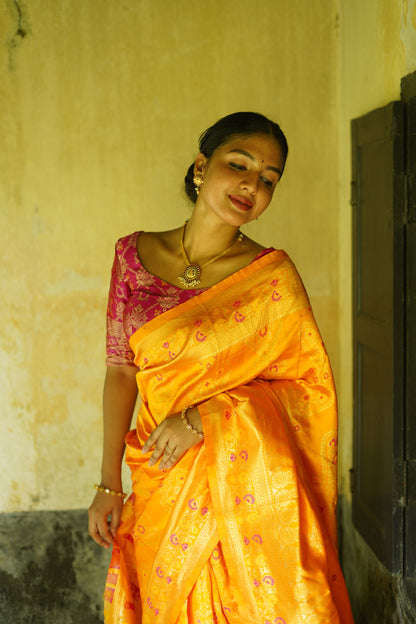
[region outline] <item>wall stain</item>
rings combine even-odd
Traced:
[[[108,553],[97,547],[87,534],[87,515],[85,510],[69,510],[58,512],[39,512],[0,514],[0,621],[16,624],[72,624],[102,624],[102,596],[107,563]]]
[[[20,0],[8,0],[9,11],[12,17],[14,25],[12,36],[8,39],[9,57],[9,70],[12,71],[15,67],[15,59],[16,51],[20,46],[22,42],[31,32],[29,24],[28,13],[26,5]]]

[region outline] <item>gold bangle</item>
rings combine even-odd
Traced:
[[[187,416],[187,412],[188,410],[193,408],[194,406],[193,405],[187,407],[182,410],[181,414],[181,418],[186,428],[194,434],[200,436],[198,437],[204,438],[204,434],[203,431],[198,430],[192,425]]]
[[[123,499],[127,497],[127,496],[128,495],[121,491],[121,492],[109,489],[102,485],[95,484],[94,486],[97,491],[103,492],[111,495],[116,496],[123,498]]]

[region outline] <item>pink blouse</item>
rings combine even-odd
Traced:
[[[115,258],[112,268],[107,313],[107,355],[106,362],[107,366],[120,366],[125,365],[134,366],[134,355],[129,344],[129,338],[143,325],[165,311],[182,303],[207,289],[184,289],[170,284],[147,271],[141,263],[137,251],[137,240],[140,232],[136,232],[120,239],[116,242]],[[274,249],[268,248],[260,253],[255,260]]]

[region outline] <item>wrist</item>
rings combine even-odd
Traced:
[[[201,418],[199,412],[195,406],[190,406],[182,410],[181,414],[181,418],[184,425],[186,429],[190,431],[201,439],[203,439],[204,435]]]
[[[100,484],[106,487],[112,489],[110,490],[122,491],[122,482],[121,475],[115,475],[114,473],[110,473],[102,470]]]
[[[193,426],[200,431],[202,431],[202,420],[198,410],[197,407],[193,406],[193,407],[187,410],[186,414],[188,418],[188,419]]]

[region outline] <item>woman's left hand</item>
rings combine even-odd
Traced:
[[[142,453],[147,453],[153,446],[155,447],[148,464],[152,466],[161,458],[159,469],[166,470],[172,467],[183,455],[188,450],[197,444],[201,442],[201,437],[186,428],[180,413],[167,418],[159,424],[149,437],[142,449]],[[197,408],[194,407],[187,410],[187,416],[190,422],[198,431],[202,431],[202,422]]]

